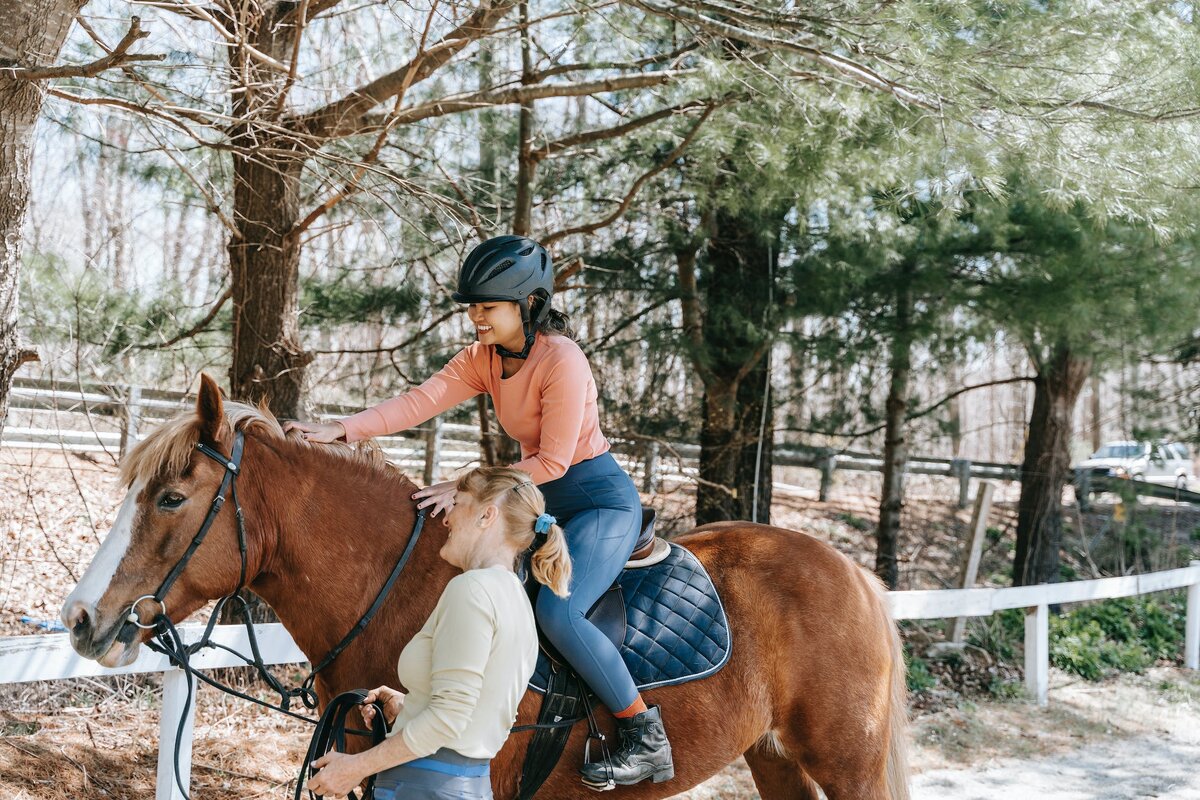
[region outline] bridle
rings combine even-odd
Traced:
[[[232,595],[244,588],[247,568],[247,550],[243,512],[236,495],[236,480],[244,447],[244,435],[242,431],[236,431],[231,455],[228,459],[204,442],[196,442],[197,450],[223,466],[224,470],[222,480],[206,516],[187,549],[164,579],[157,590],[152,594],[139,596],[133,602],[126,620],[143,629],[155,629],[159,627],[159,619],[166,617],[165,597],[209,532],[229,493],[234,505],[241,562],[239,582]],[[160,611],[150,624],[142,624],[136,609],[139,603],[147,598],[159,603]],[[220,616],[214,612],[213,618]]]
[[[313,687],[317,674],[330,665],[366,627],[382,605],[411,556],[425,524],[426,509],[418,509],[407,545],[371,605],[351,630],[313,668],[299,687],[286,688],[268,670],[262,660],[247,601],[238,593],[246,586],[247,550],[244,516],[237,496],[236,483],[244,448],[244,433],[236,430],[230,457],[202,442],[196,443],[196,450],[223,466],[224,474],[204,520],[186,550],[153,594],[140,596],[133,601],[126,619],[139,628],[153,630],[156,636],[145,644],[153,650],[163,654],[186,673],[188,690],[177,731],[174,761],[176,783],[184,799],[189,796],[180,778],[179,747],[194,692],[193,677],[230,694],[318,726],[313,746],[331,742],[329,730],[336,728],[338,734],[331,739],[339,744],[345,741],[342,732],[371,736],[379,742],[386,733],[382,708],[378,706],[372,731],[344,729],[344,718],[350,705],[339,695],[319,720],[290,711],[290,702],[297,696],[308,709],[317,709],[319,699]],[[198,641],[187,644],[166,614],[165,597],[206,537],[228,496],[234,505],[241,565],[238,584],[232,593],[218,599],[202,636]],[[276,706],[222,684],[192,667],[189,658],[200,650],[211,647],[223,649],[242,659],[280,696],[280,704]],[[230,599],[238,602],[253,656],[249,658],[226,646],[211,641],[211,635],[225,605]],[[150,624],[143,623],[136,609],[143,600],[154,600],[161,608]],[[311,746],[296,787],[296,798],[301,794],[304,771],[324,750],[313,754]],[[368,783],[368,797],[373,786],[373,777]]]

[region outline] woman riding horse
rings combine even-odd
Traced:
[[[536,602],[536,617],[545,635],[616,717],[622,746],[609,757],[583,766],[583,782],[602,788],[610,778],[623,786],[651,778],[657,783],[673,777],[673,762],[658,706],[646,706],[616,646],[584,616],[618,576],[633,551],[641,523],[640,499],[633,481],[612,456],[598,421],[596,386],[586,356],[572,338],[565,315],[550,308],[555,279],[550,256],[540,244],[522,236],[501,236],[483,242],[469,254],[460,271],[454,301],[468,304],[468,316],[476,327],[477,341],[458,353],[444,368],[415,389],[331,424],[290,422],[284,430],[299,429],[310,442],[355,441],[411,428],[484,391],[491,395],[501,426],[521,444],[523,458],[511,467],[527,472],[545,495],[548,511],[562,522],[575,571],[568,598],[541,591]],[[454,506],[455,481],[445,481],[417,492],[420,507],[433,506],[432,515]]]

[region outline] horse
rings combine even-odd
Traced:
[[[641,800],[666,797],[698,785],[743,754],[763,800],[816,800],[819,787],[830,800],[904,800],[908,799],[906,683],[901,643],[879,580],[828,545],[803,533],[746,521],[703,525],[674,540],[696,554],[722,595],[733,638],[731,658],[719,672],[697,681],[649,690],[645,699],[661,706],[675,761],[675,778],[660,784],[648,782],[617,789],[619,797]],[[60,612],[76,652],[111,668],[131,663],[152,633],[129,620],[134,605],[142,616],[155,612],[152,594],[186,551],[224,477],[224,466],[198,451],[199,442],[224,455],[240,430],[244,446],[236,487],[244,514],[246,585],[268,603],[312,664],[329,652],[367,609],[411,537],[417,513],[412,495],[419,487],[375,449],[308,442],[284,431],[266,408],[224,400],[214,380],[203,374],[195,408],[159,425],[121,460],[120,481],[127,491],[112,528]],[[320,708],[345,690],[397,684],[396,665],[401,648],[420,628],[456,570],[437,555],[446,535],[444,517],[429,520],[396,584],[367,628],[314,681]],[[207,536],[163,598],[164,612],[174,623],[238,588],[242,560],[234,513],[217,513]],[[539,792],[545,798],[590,798],[594,792],[579,781],[587,726],[577,725],[557,766]],[[515,732],[492,762],[493,791],[498,800],[516,798],[522,765],[532,733]],[[517,725],[536,722],[541,697],[529,690],[519,705]],[[606,736],[614,736],[610,715],[599,714]]]

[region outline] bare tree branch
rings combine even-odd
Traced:
[[[693,40],[670,52],[654,55],[632,62],[586,62],[555,65],[545,69],[532,71],[529,77],[531,83],[540,83],[548,78],[571,72],[605,69],[613,69],[625,72],[630,72],[652,65],[671,62],[682,55],[697,49],[699,43]]]
[[[1009,384],[1031,382],[1035,380],[1035,376],[1018,376],[1005,379],[1001,379],[965,386],[946,395],[935,403],[923,409],[907,414],[904,418],[906,422],[928,415],[955,398],[968,392],[983,388]],[[870,428],[849,433],[842,433],[834,431],[799,428],[778,428],[783,431],[842,437],[853,439],[861,438],[883,430],[887,423],[882,423]]]
[[[329,138],[356,132],[360,118],[373,107],[425,79],[470,44],[485,36],[516,4],[516,0],[483,0],[478,8],[462,23],[431,48],[421,51],[406,65],[354,90],[348,95],[298,119],[295,128],[319,139]]]
[[[697,108],[707,107],[717,101],[712,98],[705,98],[691,101],[662,109],[613,127],[582,132],[553,141],[531,151],[530,156],[536,161],[540,161],[558,152],[581,145],[618,137],[667,117]]]
[[[131,54],[127,51],[139,40],[148,36],[150,32],[142,30],[140,17],[132,16],[129,29],[112,51],[91,63],[79,65],[65,65],[50,67],[13,68],[13,77],[22,80],[41,80],[68,77],[93,77],[109,69],[133,62],[161,61],[166,57],[162,54]]]
[[[666,84],[688,75],[694,74],[695,70],[688,69],[614,76],[609,78],[573,83],[561,83],[486,89],[447,97],[402,110],[396,117],[398,124],[406,124],[430,118],[501,105],[517,104],[542,98],[579,96]],[[387,122],[387,118],[368,118],[358,133],[368,132]]]
[[[590,233],[609,225],[625,213],[644,184],[673,164],[690,144],[706,120],[718,106],[714,104],[708,106],[694,126],[676,148],[657,165],[638,178],[613,212],[609,215],[591,223],[562,230],[548,235],[542,238],[542,244],[548,247],[554,242],[571,235]]]
[[[201,320],[189,329],[163,342],[136,345],[134,349],[142,350],[153,349],[164,349],[172,346],[182,340],[193,337],[203,332],[216,316],[227,301],[231,298],[232,288],[227,288]]]
[[[630,3],[650,13],[687,22],[729,39],[756,45],[764,48],[794,52],[807,59],[845,75],[871,88],[891,94],[903,101],[932,110],[940,110],[943,104],[940,98],[928,98],[882,75],[873,69],[843,56],[825,51],[815,46],[759,33],[709,17],[692,9],[653,0],[629,0]]]
[[[346,353],[359,354],[392,353],[405,348],[411,345],[423,337],[443,322],[462,311],[462,307],[456,307],[440,316],[415,334],[396,345],[388,347],[376,348],[323,350],[310,349],[306,352],[313,354],[342,354]]]
[[[210,24],[229,44],[246,52],[251,58],[269,68],[285,74],[289,71],[288,66],[253,46],[242,37],[229,30],[208,9],[189,0],[138,0],[141,4],[173,11]],[[224,13],[223,9],[214,13]]]
[[[313,223],[343,200],[358,190],[361,180],[372,163],[377,159],[389,133],[395,125],[396,114],[402,105],[405,95],[415,76],[415,70],[425,49],[431,27],[439,5],[438,0],[434,0],[431,4],[418,47],[418,55],[409,63],[409,71],[402,79],[400,88],[395,96],[392,121],[385,125],[378,135],[374,144],[343,188],[314,209],[289,232],[289,236],[296,237],[309,228]]]

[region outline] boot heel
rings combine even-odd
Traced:
[[[656,784],[664,782],[673,779],[674,775],[674,771],[673,764],[656,772],[652,777],[652,782]]]

